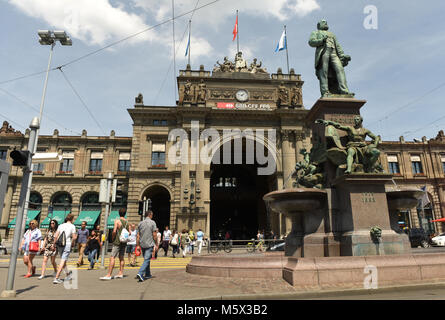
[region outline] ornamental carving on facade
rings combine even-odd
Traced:
[[[9,135],[10,136],[23,136],[23,135],[20,131],[16,130],[6,121],[4,121],[2,126],[0,129],[0,135],[5,136]]]
[[[250,73],[254,74],[259,73],[268,74],[266,68],[262,67],[262,62],[257,62],[257,58],[253,59],[252,63],[248,64],[247,60],[242,57],[242,52],[239,52],[235,55],[234,62],[230,61],[226,55],[223,62],[221,64],[218,60],[214,66],[213,71],[215,73],[224,73],[237,72]]]

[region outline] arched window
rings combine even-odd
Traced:
[[[28,209],[39,210],[41,210],[42,202],[42,197],[38,192],[34,191],[33,191],[30,193]]]
[[[83,195],[81,201],[81,206],[82,206],[81,210],[99,210],[101,209],[101,205],[99,202],[99,194],[96,192],[90,192]]]

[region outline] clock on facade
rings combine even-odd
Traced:
[[[244,89],[241,89],[237,91],[235,96],[238,101],[242,102],[246,102],[249,98],[249,96],[248,91]]]

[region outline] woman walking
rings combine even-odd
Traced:
[[[179,252],[178,249],[179,240],[179,236],[176,231],[177,230],[173,230],[171,237],[170,244],[172,246],[173,250],[172,255],[173,253],[173,258],[175,258],[175,253]]]
[[[188,234],[186,229],[183,229],[180,238],[180,247],[182,251],[182,255],[184,259],[186,257],[187,249],[190,240],[189,239],[189,234]]]
[[[23,262],[27,266],[28,270],[27,275],[26,273],[25,278],[29,278],[35,274],[36,267],[32,263],[35,256],[40,250],[41,238],[42,237],[41,232],[38,228],[38,223],[36,220],[32,220],[29,224],[30,228],[26,231],[24,235],[20,246],[24,252]]]
[[[53,246],[55,238],[55,234],[58,228],[58,222],[53,219],[50,223],[48,230],[44,239],[43,245],[41,250],[44,256],[42,264],[41,276],[37,279],[42,280],[45,276],[46,265],[49,258],[51,259],[51,263],[54,269],[53,278],[57,272],[57,265],[56,261],[57,247]]]
[[[132,223],[129,228],[129,238],[127,244],[126,251],[128,255],[129,266],[134,267],[136,266],[136,257],[135,253],[136,243],[137,232],[136,225]]]
[[[90,270],[94,269],[94,267],[96,260],[96,255],[98,251],[100,248],[100,234],[99,234],[94,230],[92,230],[91,234],[88,238],[87,245],[86,245],[88,252],[88,260],[90,263],[88,270]]]

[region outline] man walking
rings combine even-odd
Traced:
[[[126,212],[126,208],[119,209],[119,214],[120,218],[114,221],[114,226],[112,234],[112,245],[113,243],[112,249],[109,266],[108,274],[105,276],[100,278],[100,280],[110,280],[112,279],[111,275],[113,271],[116,257],[119,257],[120,267],[118,275],[114,276],[114,279],[123,279],[123,273],[125,262],[125,253],[127,242],[120,242],[120,237],[123,229],[126,228],[128,231],[128,222],[125,218]]]
[[[87,223],[83,220],[81,224],[81,230],[80,228],[77,232],[77,240],[79,256],[77,264],[77,268],[84,264],[83,263],[83,257],[89,235],[89,231],[86,227]]]
[[[69,257],[71,250],[71,245],[75,242],[77,235],[75,227],[73,224],[74,215],[70,213],[65,219],[65,223],[61,224],[58,228],[55,234],[54,239],[54,243],[52,248],[54,251],[57,244],[59,249],[57,249],[61,256],[61,260],[55,277],[53,283],[56,284],[63,283],[63,280],[59,279],[62,270],[65,270],[66,276],[65,280],[69,281],[71,278],[71,271],[68,271],[66,263]],[[62,241],[58,241],[60,236],[61,240]]]
[[[202,253],[201,252],[203,242],[204,238],[204,234],[202,230],[200,228],[196,234],[196,238],[197,237],[196,243],[198,247],[198,254]]]
[[[137,231],[137,246],[140,246],[142,250],[142,256],[144,257],[144,261],[136,277],[138,280],[138,282],[143,282],[148,279],[152,278],[150,267],[150,261],[152,257],[153,250],[157,249],[156,243],[157,239],[157,230],[156,223],[152,220],[153,216],[153,212],[149,209],[145,214],[145,219],[139,223]]]

